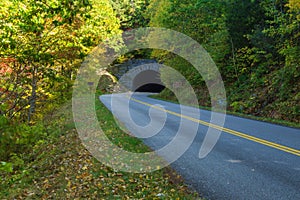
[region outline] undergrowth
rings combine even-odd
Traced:
[[[1,149],[7,144],[7,152],[0,152],[6,156],[4,161],[1,156],[2,162],[0,172],[0,199],[198,199],[198,195],[185,185],[181,177],[168,167],[151,173],[143,173],[137,174],[131,173],[117,172],[96,160],[84,147],[79,138],[73,121],[72,114],[71,102],[69,101],[55,112],[40,122],[30,126],[20,125],[20,127],[11,127],[10,124],[3,125],[6,137],[9,137],[9,131],[14,130],[11,134],[19,134],[19,141],[1,143]],[[132,151],[141,152],[150,151],[140,140],[122,131],[119,126],[114,120],[112,115],[100,101],[96,97],[96,111],[99,118],[99,123],[109,138],[115,143],[123,148]]]

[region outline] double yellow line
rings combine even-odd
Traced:
[[[252,141],[280,150],[288,153],[293,154],[297,156],[300,156],[300,150],[299,150],[285,146],[272,142],[262,139],[255,137],[233,130],[223,127],[213,124],[191,117],[184,115],[168,110],[165,109],[158,106],[153,105],[139,100],[131,97],[131,100],[144,105],[155,108],[155,109],[164,111],[175,116],[176,116],[187,119],[200,124],[211,127],[216,129],[233,135]]]

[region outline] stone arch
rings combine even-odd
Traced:
[[[161,91],[165,88],[160,78],[160,71],[161,65],[157,63],[149,63],[147,64],[140,65],[134,67],[121,76],[120,80],[119,78],[119,83],[121,87],[128,91],[132,91],[132,92],[136,91],[141,92],[152,92],[157,93]]]

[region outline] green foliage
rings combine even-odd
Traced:
[[[83,59],[90,51],[94,47],[111,36],[120,32],[119,27],[119,22],[108,0],[104,1],[83,1],[79,0],[73,1],[62,1],[50,0],[46,2],[29,0],[23,1],[9,1],[5,0],[2,4],[0,15],[1,24],[0,39],[1,40],[0,51],[1,59],[0,64],[11,72],[5,74],[0,80],[1,86],[0,98],[1,104],[1,113],[11,118],[18,118],[22,120],[34,121],[33,115],[36,119],[48,111],[45,102],[52,104],[55,102],[59,104],[70,97],[69,91],[78,68]],[[38,112],[40,116],[34,114]]]
[[[148,20],[145,18],[144,13],[149,3],[149,0],[111,0],[112,5],[114,9],[117,14],[117,18],[118,18],[121,24],[121,29],[124,30],[141,27],[146,27],[148,24]]]
[[[149,4],[147,15],[150,19],[150,26],[157,27],[163,27],[172,29],[188,35],[201,44],[210,54],[219,68],[226,69],[224,63],[226,55],[230,53],[229,33],[226,29],[225,19],[225,7],[223,1],[213,1],[215,2],[201,0],[185,1],[178,1],[165,0],[161,1],[151,1],[150,6]],[[202,105],[210,105],[210,100],[207,96],[207,89],[205,89],[205,84],[199,72],[189,63],[184,59],[170,53],[159,50],[154,50],[152,56],[165,64],[174,68],[180,72],[191,84],[194,88]],[[174,77],[167,72],[162,71],[161,75],[164,83],[174,79]],[[185,52],[188,51],[190,47],[183,43],[180,49]],[[158,37],[156,43],[165,42],[167,41],[160,41],[159,35]]]
[[[210,54],[221,72],[227,93],[229,109],[233,111],[249,114],[287,120],[296,122],[300,120],[296,113],[299,109],[299,93],[300,71],[299,66],[300,60],[300,40],[299,17],[300,7],[298,1],[293,0],[277,1],[269,0],[263,1],[249,0],[235,1],[231,0],[219,1],[194,0],[192,1],[152,0],[147,10],[147,16],[150,20],[150,26],[170,28],[190,36],[201,44]],[[197,71],[193,70],[190,64],[172,54],[158,50],[154,50],[152,56],[165,64],[174,68],[183,74],[194,87],[201,105],[209,106],[209,96],[206,91],[206,87]],[[162,79],[166,82],[172,79],[172,74],[162,73]],[[165,90],[161,96],[168,96],[169,92]],[[173,100],[174,97],[170,97],[166,97]]]
[[[2,160],[0,167],[0,171],[9,172],[7,173],[13,172],[13,167],[12,163],[3,162]]]
[[[1,129],[6,127],[8,125],[8,121],[6,117],[2,115],[0,115],[0,127],[3,127]]]
[[[73,1],[58,1],[54,0],[44,1],[35,1],[31,0],[21,1],[17,0],[13,1],[3,0],[0,4],[0,57],[0,127],[0,157],[2,162],[1,170],[11,172],[23,168],[28,158],[25,154],[35,150],[46,141],[61,134],[62,122],[57,120],[50,125],[42,122],[48,116],[52,116],[53,112],[65,102],[71,98],[71,89],[77,70],[85,56],[96,46],[113,35],[120,33],[120,24],[112,7],[109,0],[101,1],[92,0],[88,1],[77,0]],[[74,127],[72,122],[69,127]]]
[[[245,47],[250,45],[250,41],[247,39],[247,35],[251,34],[252,30],[259,29],[263,25],[266,18],[263,12],[263,8],[259,4],[259,0],[244,0],[238,1],[232,0],[228,0],[224,2],[226,2],[227,6],[226,13],[225,12],[226,18],[226,25],[233,43],[233,47],[235,50],[241,48]]]
[[[0,156],[3,161],[7,161],[13,159],[13,155],[21,154],[22,153],[27,151],[34,146],[37,141],[42,140],[46,138],[47,134],[44,129],[43,125],[39,124],[37,124],[33,126],[23,123],[20,124],[12,123],[1,128],[0,147]]]
[[[163,194],[163,198],[172,199],[196,199],[198,195],[194,192],[191,192],[184,184],[179,175],[169,169],[163,169],[150,173],[128,173],[116,172],[112,169],[102,164],[94,158],[83,146],[74,126],[70,123],[73,122],[71,107],[71,101],[59,108],[54,114],[50,116],[44,121],[48,134],[52,136],[42,143],[37,144],[32,149],[17,156],[14,153],[10,161],[0,163],[0,199],[28,198],[33,199],[45,199],[49,198],[64,199],[68,198],[73,199],[81,198],[90,199],[119,199],[126,197],[133,199],[156,199],[158,194]],[[109,110],[100,102],[98,98],[95,98],[96,104],[96,110],[101,126],[107,135],[116,144],[130,151],[141,152],[149,151],[149,149],[139,140],[123,132],[115,121],[113,116]]]

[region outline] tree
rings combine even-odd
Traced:
[[[230,0],[222,1],[194,0],[190,1],[164,0],[152,0],[147,10],[147,15],[150,20],[150,26],[170,28],[185,34],[199,42],[209,53],[219,68],[226,86],[229,108],[235,111],[256,115],[285,119],[298,122],[297,114],[300,109],[299,105],[300,91],[299,79],[300,31],[299,27],[300,5],[298,0],[263,0],[246,0],[236,1]],[[198,93],[199,102],[205,106],[209,95],[205,95],[205,86],[201,77],[185,60],[172,54],[158,50],[154,50],[152,55],[159,60],[181,72],[190,82]],[[171,76],[165,73],[161,77],[171,80]],[[161,42],[158,35],[157,42]]]
[[[230,48],[228,34],[225,22],[225,9],[223,1],[208,1],[204,0],[182,1],[173,1],[169,0],[157,1],[155,0],[150,2],[148,9],[147,15],[150,19],[150,26],[157,27],[165,27],[186,34],[198,42],[207,50],[219,68],[224,68],[223,62],[225,55],[229,53]],[[185,60],[175,55],[158,50],[154,50],[152,55],[165,64],[174,68],[184,75],[196,90],[199,99],[206,95],[207,90],[203,89],[205,84],[199,72]],[[172,77],[165,72],[162,72],[162,78],[172,80]],[[184,51],[188,50],[185,44],[180,48]],[[205,99],[205,104],[209,103],[209,99]],[[159,36],[158,37],[158,43],[165,41],[159,41]]]
[[[146,27],[148,24],[148,20],[145,18],[144,13],[149,3],[149,0],[111,0],[112,5],[114,9],[117,14],[117,18],[118,18],[121,24],[121,29],[124,30],[141,27]]]
[[[71,1],[57,1],[53,0],[45,1],[37,1],[31,0],[21,1],[17,0],[12,2],[8,1],[4,1],[1,16],[1,27],[0,38],[2,41],[0,49],[1,57],[15,59],[15,63],[10,66],[13,71],[17,71],[16,65],[21,66],[23,74],[18,74],[18,80],[17,85],[24,90],[19,98],[26,99],[20,107],[27,110],[27,120],[31,121],[33,113],[35,113],[37,104],[39,106],[45,105],[45,101],[52,100],[52,103],[62,98],[59,97],[68,91],[72,82],[72,77],[84,57],[88,54],[90,50],[111,35],[119,32],[119,23],[108,1],[83,1],[79,0]],[[12,81],[5,86],[14,93],[17,92]],[[2,94],[1,101],[11,101]],[[17,73],[12,73],[8,76],[15,76]],[[19,114],[24,116],[24,112]]]

